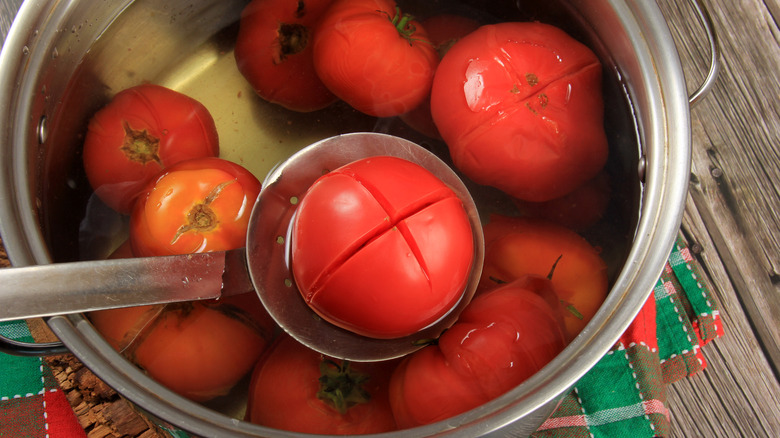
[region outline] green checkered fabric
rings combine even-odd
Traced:
[[[54,438],[71,438],[86,437],[84,430],[79,424],[67,399],[58,386],[49,368],[37,357],[18,357],[0,353],[0,369],[2,373],[0,380],[0,437],[7,438],[41,437]],[[25,321],[0,322],[0,334],[10,339],[25,342],[34,342]]]
[[[710,290],[704,283],[700,268],[682,237],[678,238],[663,273],[636,319],[614,347],[575,386],[564,398],[557,409],[533,436],[537,438],[566,438],[570,437],[613,438],[665,437],[670,435],[669,411],[666,407],[666,385],[701,371],[707,365],[700,349],[704,344],[723,335],[723,328],[717,307]]]

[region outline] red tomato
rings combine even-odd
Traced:
[[[129,214],[135,200],[148,182],[164,168],[187,159],[215,156],[219,154],[217,130],[214,121],[206,108],[196,100],[175,91],[156,85],[144,84],[119,92],[110,103],[96,113],[89,123],[83,150],[83,162],[86,174],[93,189],[103,202],[122,214]]]
[[[434,46],[440,59],[444,56],[451,46],[461,38],[479,27],[478,21],[458,15],[442,14],[425,19],[422,24],[428,34],[429,39]],[[416,108],[400,116],[403,121],[418,132],[433,138],[441,138],[430,113],[430,97],[428,96]]]
[[[179,163],[169,168],[152,181],[135,206],[130,221],[130,239],[135,256],[150,256],[197,253],[238,248],[245,245],[247,228],[252,209],[260,190],[260,183],[249,171],[235,163],[217,158],[202,158]]]
[[[393,431],[396,427],[389,405],[387,390],[389,378],[396,361],[367,363],[352,363],[326,357],[304,346],[288,336],[283,334],[253,371],[246,420],[262,425],[288,431],[317,434],[366,434]]]
[[[566,345],[559,315],[551,307],[546,295],[550,294],[550,282],[543,278],[519,280],[475,297],[461,315],[457,323],[441,335],[437,345],[428,346],[404,359],[393,374],[390,384],[390,401],[399,428],[407,428],[440,421],[484,404],[520,384],[554,358]]]
[[[587,229],[593,226],[602,218],[610,200],[611,192],[609,177],[605,172],[601,172],[595,177],[562,197],[539,203],[518,200],[517,205],[523,216],[545,219],[579,232]]]
[[[215,300],[165,305],[142,306],[91,312],[89,317],[93,324],[110,345],[144,370],[158,382],[181,395],[197,401],[205,401],[225,394],[245,375],[250,371],[270,342],[274,328],[274,322],[266,312],[255,293],[248,293]],[[109,258],[132,257],[127,243],[119,247]]]
[[[260,97],[289,109],[302,112],[307,112],[321,109],[338,100],[320,80],[314,70],[312,59],[312,46],[313,30],[320,17],[332,0],[254,0],[247,5],[242,13],[239,32],[236,40],[235,55],[238,68]]]
[[[578,234],[562,226],[541,220],[493,216],[484,228],[486,251],[479,291],[485,291],[529,274],[545,276],[554,268],[551,280],[557,295],[563,305],[561,309],[569,339],[575,337],[590,320],[602,304],[608,291],[607,265],[594,247]]]
[[[356,109],[367,114],[380,117],[387,117],[402,114],[418,106],[429,93],[435,69],[438,61],[436,53],[423,28],[409,16],[402,13],[393,0],[336,0],[324,15],[314,36],[313,56],[315,69],[320,78],[333,93]]]
[[[392,157],[374,157],[349,164],[327,174],[316,181],[302,199],[292,229],[292,267],[295,280],[302,294],[311,307],[327,321],[360,334],[377,338],[392,338],[412,334],[429,325],[448,312],[463,294],[473,262],[474,252],[472,229],[462,203],[452,190],[423,168],[408,161]]]
[[[607,161],[608,146],[603,124],[603,102],[601,92],[601,65],[593,52],[556,27],[536,22],[515,22],[484,26],[458,41],[443,58],[436,73],[431,93],[432,118],[449,148],[455,165],[475,182],[496,187],[517,198],[529,201],[540,202],[563,196],[598,173]]]

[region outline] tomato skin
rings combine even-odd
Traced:
[[[89,123],[83,149],[83,162],[86,174],[93,189],[102,201],[120,213],[129,214],[136,198],[147,183],[165,167],[187,159],[215,156],[219,154],[218,135],[214,121],[205,106],[188,96],[158,85],[144,84],[121,91],[104,107],[93,116]],[[134,155],[128,155],[122,148],[127,142],[132,143],[129,131],[142,138],[148,138],[152,142],[157,141],[157,151],[146,161]]]
[[[463,294],[473,262],[474,248],[472,229],[462,203],[452,190],[423,168],[408,161],[392,157],[373,157],[346,165],[323,176],[312,185],[301,201],[292,227],[292,267],[295,280],[304,298],[315,311],[331,323],[363,335],[378,338],[400,337],[414,333],[434,322],[447,313]]]
[[[407,38],[402,35],[391,20],[395,18],[400,19],[395,2],[391,0],[336,0],[323,17],[315,33],[313,51],[314,66],[319,77],[334,94],[361,112],[378,117],[388,117],[402,114],[418,106],[429,93],[438,58],[421,25],[413,20],[403,29],[414,33]]]
[[[368,401],[351,406],[344,414],[317,397],[320,385],[322,355],[304,346],[288,336],[282,335],[256,367],[252,376],[247,413],[247,421],[287,431],[318,434],[363,434],[389,432],[397,429],[389,404],[387,392],[390,375],[397,361],[349,364],[353,370],[369,377],[362,387],[369,395]],[[340,360],[330,359],[340,364]]]
[[[549,281],[539,278],[534,281],[513,282],[475,297],[461,315],[457,323],[441,335],[437,345],[428,346],[404,359],[392,375],[390,385],[390,401],[399,428],[408,428],[440,421],[481,405],[517,386],[553,359],[565,346],[565,337],[559,316],[543,295],[548,293]]]
[[[240,26],[234,53],[239,70],[252,86],[258,95],[267,100],[294,111],[308,112],[324,108],[337,100],[317,76],[312,59],[312,43],[313,31],[321,16],[332,0],[254,0],[247,5],[242,12]]]
[[[147,188],[136,204],[130,219],[130,240],[134,255],[139,256],[153,256],[196,253],[239,248],[245,245],[247,227],[252,208],[260,190],[260,182],[247,170],[239,165],[223,159],[213,157],[184,161],[170,167],[148,184]],[[214,214],[207,222],[209,226],[196,223],[204,214]]]
[[[596,313],[606,297],[608,289],[607,265],[593,246],[577,233],[562,226],[545,220],[522,218],[511,218],[495,215],[484,228],[486,250],[482,275],[477,293],[489,290],[504,282],[509,282],[527,275],[547,276],[554,266],[551,282],[563,306],[561,310],[569,339],[574,338]]]
[[[496,187],[517,198],[528,201],[541,202],[562,196],[596,175],[603,167],[607,158],[608,146],[603,124],[604,106],[601,91],[601,65],[594,53],[558,28],[538,22],[516,22],[484,26],[458,41],[443,58],[436,73],[431,93],[432,116],[441,135],[449,147],[455,165],[475,182]]]

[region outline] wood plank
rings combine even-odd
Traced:
[[[707,4],[718,31],[723,52],[721,72],[714,92],[692,110],[693,146],[692,180],[683,225],[684,232],[701,251],[699,258],[709,277],[722,310],[722,317],[728,334],[703,350],[710,366],[702,374],[675,383],[669,389],[668,400],[675,436],[775,436],[780,429],[780,389],[776,375],[780,354],[780,300],[778,280],[780,261],[780,187],[780,117],[778,97],[780,93],[780,54],[778,25],[774,13],[779,11],[777,0],[708,0]],[[708,46],[689,2],[659,0],[658,4],[671,24],[690,89],[694,89],[706,72]]]
[[[780,362],[780,214],[780,110],[780,47],[777,42],[778,29],[774,20],[762,1],[756,0],[710,0],[712,15],[720,32],[723,57],[721,74],[714,92],[691,113],[694,129],[691,195],[697,208],[707,213],[702,215],[723,259],[728,273],[768,356],[776,363]],[[697,26],[680,5],[668,0],[659,2],[676,25],[676,36],[687,75],[694,78],[706,51],[702,42],[690,37]]]

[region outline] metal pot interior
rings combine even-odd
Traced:
[[[402,136],[444,152],[443,145],[413,132],[397,119],[373,119],[339,105],[311,114],[294,114],[260,100],[236,70],[232,52],[238,17],[246,1],[195,2],[138,0],[133,2],[51,2],[24,4],[2,56],[3,89],[10,104],[2,109],[3,130],[0,229],[12,261],[17,265],[103,258],[126,237],[127,219],[112,212],[93,197],[81,166],[80,150],[89,117],[118,91],[146,81],[172,87],[201,101],[210,109],[217,123],[223,157],[239,161],[262,179],[274,164],[306,145],[328,136],[351,131],[378,131]],[[517,435],[532,432],[553,409],[561,395],[608,349],[637,312],[662,267],[678,225],[688,172],[687,103],[676,54],[656,6],[642,1],[579,0],[540,2],[520,0],[440,0],[415,3],[431,10],[466,9],[487,21],[539,20],[559,26],[594,49],[604,64],[605,121],[610,144],[609,172],[617,182],[606,220],[586,237],[601,248],[610,267],[611,293],[601,312],[577,339],[553,363],[515,390],[485,406],[445,422],[410,431],[412,437],[444,432],[475,437],[508,426]],[[204,436],[266,436],[274,431],[235,420],[241,405],[224,400],[205,407],[186,400],[155,383],[109,347],[82,315],[50,318],[49,324],[62,341],[95,373],[143,409],[168,422]],[[474,186],[478,196],[495,205],[496,193]]]

